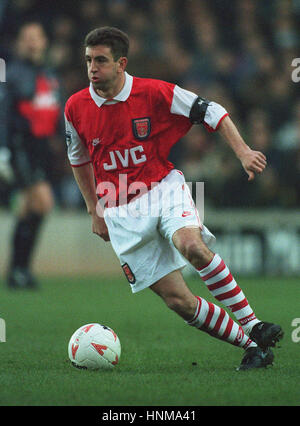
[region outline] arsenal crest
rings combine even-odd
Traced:
[[[146,117],[146,118],[133,119],[132,121],[133,129],[133,133],[136,139],[143,140],[145,139],[150,135],[151,127],[151,123],[150,118]]]
[[[134,284],[136,281],[136,279],[131,269],[127,263],[126,263],[122,265],[122,268],[127,279],[130,284]]]

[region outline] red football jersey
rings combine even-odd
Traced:
[[[37,76],[35,91],[33,99],[28,99],[20,101],[18,105],[18,109],[21,115],[29,121],[31,131],[34,136],[38,138],[48,137],[53,135],[56,133],[61,111],[61,106],[59,105],[57,92],[58,86],[57,80],[53,77],[49,77],[42,74]]]
[[[76,93],[66,102],[65,113],[69,161],[74,168],[92,161],[99,195],[103,195],[109,191],[116,198],[115,205],[122,204],[135,196],[137,189],[151,188],[152,182],[158,182],[166,176],[174,166],[168,159],[171,147],[186,134],[192,125],[189,118],[190,109],[197,97],[194,93],[180,88],[176,85],[159,80],[133,77],[125,72],[125,84],[120,93],[111,101],[100,97],[91,86]],[[218,104],[211,102],[207,110],[204,123],[209,130],[216,130],[220,122],[227,114],[226,110]]]

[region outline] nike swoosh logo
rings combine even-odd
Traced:
[[[182,217],[185,217],[191,215],[192,213],[188,211],[184,211],[182,214]]]

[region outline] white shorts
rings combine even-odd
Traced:
[[[199,227],[204,241],[209,247],[216,239],[205,226],[201,224],[198,212],[193,201],[189,188],[185,181],[183,174],[177,170],[172,170],[164,179],[148,192],[125,205],[105,209],[104,217],[108,230],[112,246],[120,262],[133,293],[137,292],[153,284],[166,275],[175,270],[180,269],[187,265],[187,262],[175,247],[172,240],[173,233],[181,228],[188,226]]]

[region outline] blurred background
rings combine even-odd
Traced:
[[[300,0],[65,0],[46,2],[31,0],[0,0],[0,57],[9,62],[13,52],[16,33],[24,21],[35,19],[42,23],[50,40],[47,53],[47,61],[56,71],[61,81],[65,98],[88,85],[83,57],[83,39],[87,32],[99,26],[116,26],[128,33],[131,41],[128,72],[136,76],[162,79],[179,85],[211,100],[217,101],[227,109],[251,148],[263,151],[268,159],[268,169],[249,184],[239,162],[217,134],[210,134],[201,126],[194,126],[186,137],[175,146],[170,157],[176,167],[183,171],[188,182],[205,182],[205,221],[218,238],[218,249],[234,270],[241,273],[300,274],[300,84],[292,81],[292,60],[300,56]],[[36,268],[40,272],[56,272],[59,262],[55,256],[62,251],[72,253],[74,262],[61,264],[61,270],[65,272],[96,272],[105,268],[99,257],[85,269],[77,265],[82,253],[73,252],[79,238],[88,253],[101,249],[111,261],[111,270],[115,271],[118,264],[107,246],[90,234],[89,218],[85,216],[84,204],[75,183],[66,156],[64,134],[53,138],[53,159],[51,179],[55,195],[56,206],[47,224],[41,243]],[[8,188],[2,183],[0,187],[2,223],[1,229],[2,241],[9,238],[9,225],[18,194],[13,188]],[[62,234],[69,231],[69,237],[57,244]],[[2,262],[5,263],[5,245],[2,245]],[[72,235],[75,226],[77,236]]]

